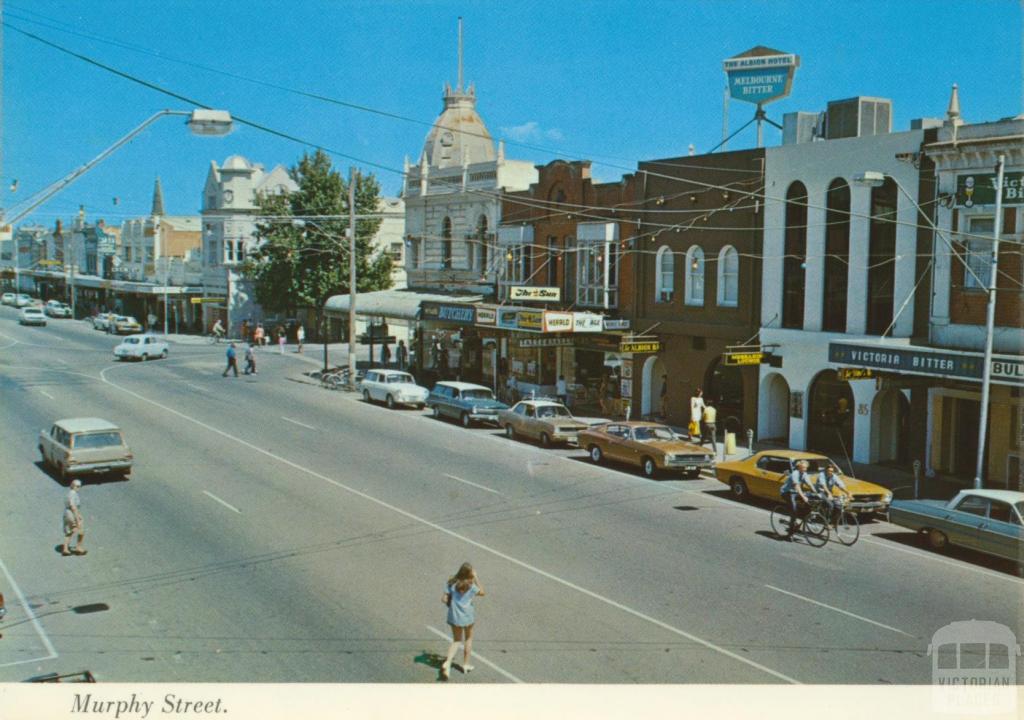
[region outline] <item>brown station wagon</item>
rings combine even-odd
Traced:
[[[640,467],[646,477],[653,477],[660,471],[676,471],[691,479],[699,477],[701,469],[714,467],[714,457],[708,450],[680,439],[669,427],[657,423],[637,421],[627,422],[613,422],[580,432],[578,436],[578,445],[587,451],[593,463],[600,463],[607,459]]]

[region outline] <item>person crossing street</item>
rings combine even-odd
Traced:
[[[226,357],[227,365],[221,377],[227,377],[229,371],[233,370],[235,378],[239,375],[237,363],[237,353],[235,344],[233,341],[226,350]]]
[[[81,480],[73,479],[70,484],[68,492],[65,497],[64,508],[62,519],[64,537],[61,549],[62,556],[79,555],[84,555],[88,553],[82,546],[84,535],[84,523],[80,511],[81,499],[78,491],[82,485]],[[76,545],[69,549],[70,539],[77,533]]]

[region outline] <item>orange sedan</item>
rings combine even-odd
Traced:
[[[577,438],[579,447],[585,449],[594,463],[601,463],[606,459],[640,467],[646,477],[653,477],[660,471],[679,471],[689,478],[699,477],[701,469],[713,467],[713,455],[706,449],[682,440],[667,426],[650,422],[633,421],[629,422],[613,422],[580,431]]]

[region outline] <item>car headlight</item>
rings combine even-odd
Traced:
[[[893,497],[893,493],[891,492],[887,492],[883,495],[883,499],[886,503],[891,501]]]

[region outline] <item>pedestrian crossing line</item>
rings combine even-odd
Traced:
[[[500,492],[484,486],[458,477],[450,474],[444,474],[444,477],[461,482],[491,493],[502,495]]]
[[[281,419],[299,426],[311,430],[316,430],[316,427],[301,422],[281,415]]]
[[[14,592],[25,611],[28,615],[32,624],[40,638],[45,648],[49,654],[44,657],[18,661],[2,664],[0,667],[4,667],[31,662],[36,662],[55,659],[59,656],[56,650],[41,625],[31,606],[26,600],[20,588],[12,576],[4,563],[0,559],[0,567],[7,579],[10,586]]]
[[[479,549],[514,565],[668,632],[685,638],[711,651],[772,676],[787,683],[800,684],[797,680],[744,656],[594,591],[588,589],[491,546],[462,534],[330,477],[245,440],[226,431],[115,383],[107,378],[107,373],[119,366],[111,366],[101,371],[100,376],[104,383],[115,389],[196,425],[212,433],[239,444],[295,470],[316,478],[363,499],[466,544]]]
[[[503,676],[515,683],[524,685],[524,681],[503,669],[474,650],[472,658],[490,667]],[[450,640],[449,635],[429,625],[425,628],[444,639]]]
[[[52,400],[56,399],[46,391],[44,390],[40,390],[40,393],[46,397]]]

